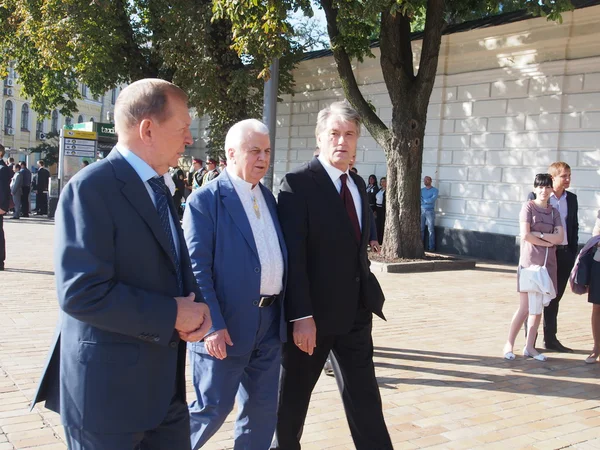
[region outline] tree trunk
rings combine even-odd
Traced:
[[[383,256],[390,258],[423,258],[424,252],[420,229],[420,183],[422,167],[422,157],[423,141],[427,103],[423,105],[417,103],[404,101],[401,108],[394,108],[392,120],[392,131],[389,141],[389,145],[386,149],[387,160],[386,218],[382,251]]]

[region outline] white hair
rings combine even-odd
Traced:
[[[265,135],[269,135],[269,128],[263,123],[256,119],[248,119],[235,123],[228,131],[225,140],[225,152],[229,161],[230,157],[228,151],[231,147],[235,150],[239,150],[244,140],[249,134],[253,132]]]

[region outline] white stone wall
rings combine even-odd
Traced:
[[[561,25],[538,18],[515,23],[445,36],[442,43],[436,82],[430,101],[424,146],[423,175],[430,175],[441,191],[437,206],[437,224],[446,227],[514,235],[518,235],[518,212],[532,186],[535,173],[546,172],[549,164],[560,159],[572,166],[572,191],[579,196],[580,243],[589,238],[600,203],[600,40],[600,5],[565,13]],[[314,128],[318,111],[329,103],[344,98],[332,56],[303,62],[295,72],[296,94],[285,98],[278,106],[278,125],[275,146],[275,186],[285,173],[311,158],[315,148]],[[379,64],[379,50],[375,49],[375,58],[356,66],[355,72],[363,93],[387,124],[391,119],[391,106]],[[385,154],[364,129],[359,144],[356,166],[363,178],[375,173],[379,178],[386,173]],[[413,44],[418,62],[420,43]]]

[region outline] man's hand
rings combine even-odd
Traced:
[[[203,303],[194,303],[195,294],[192,292],[186,297],[176,297],[177,307],[177,313],[175,325],[175,329],[179,332],[181,339],[191,342],[195,342],[201,340],[206,334],[212,325],[210,315],[210,311],[207,305]]]
[[[0,215],[2,215],[6,214],[6,211],[0,208]]]
[[[312,356],[313,351],[316,346],[316,325],[313,318],[311,317],[293,322],[293,337],[295,345],[301,350]]]
[[[370,241],[369,244],[371,248],[372,251],[379,254],[380,248],[378,241],[372,240],[374,241]]]
[[[220,360],[227,358],[227,345],[234,346],[227,329],[222,329],[214,332],[205,337],[205,347],[209,354],[214,357]]]

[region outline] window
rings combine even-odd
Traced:
[[[21,129],[24,130],[28,131],[29,129],[29,107],[26,103],[22,105],[21,116]]]
[[[81,93],[83,98],[87,98],[87,85],[86,85],[82,83],[81,88]]]
[[[56,133],[58,133],[58,114],[57,110],[55,110],[52,112],[51,121],[51,132]]]
[[[82,123],[84,122],[84,118],[83,115],[79,115],[78,118],[78,123]]]
[[[13,103],[11,100],[7,100],[5,104],[4,124],[5,132],[6,134],[8,129],[12,130],[13,116]]]
[[[71,117],[67,117],[65,120],[65,124],[67,127],[71,127],[72,125],[72,119]]]
[[[118,89],[114,88],[111,93],[111,103],[113,106],[116,102],[117,94],[117,90]]]
[[[38,120],[36,124],[36,131],[42,133],[44,132],[44,121],[42,120]]]

